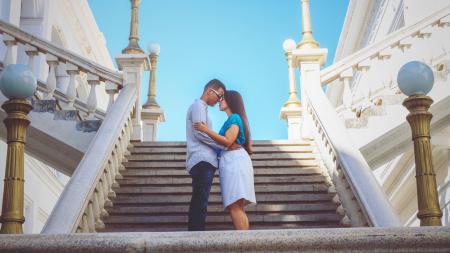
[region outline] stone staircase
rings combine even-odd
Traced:
[[[255,176],[255,185],[257,204],[246,208],[250,221],[251,229],[308,228],[341,227],[340,222],[343,216],[337,213],[337,209],[340,204],[336,199],[336,194],[328,175],[322,169],[314,151],[314,144],[310,142],[268,141],[256,141],[252,157]],[[104,218],[105,228],[99,232],[162,231],[185,231],[187,227],[187,217],[191,193],[191,179],[185,168],[185,160],[186,144],[182,142],[141,142],[133,144],[131,154],[123,164],[126,170],[121,173],[124,178],[117,180],[120,187],[115,189],[116,197],[113,201],[113,206],[107,209],[109,216]],[[218,177],[216,172],[209,200],[207,223],[207,230],[226,230],[233,229],[230,217],[223,209]]]

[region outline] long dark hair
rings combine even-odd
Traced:
[[[232,113],[234,113],[238,114],[241,118],[243,122],[244,128],[244,132],[246,141],[245,142],[244,147],[248,154],[253,154],[252,145],[248,120],[244,105],[243,99],[239,92],[232,90],[227,90],[224,94],[224,98],[228,105],[228,107]]]

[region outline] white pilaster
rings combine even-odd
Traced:
[[[149,61],[147,55],[143,54],[121,54],[116,57],[116,61],[119,67],[119,70],[123,71],[124,75],[123,80],[124,85],[135,85],[137,89],[137,96],[136,100],[135,109],[132,120],[133,126],[133,132],[130,140],[139,141],[143,141],[143,126],[141,118],[142,107],[140,103],[141,91],[141,82],[143,71],[149,70]]]
[[[304,103],[302,107],[303,115],[303,123],[301,127],[301,135],[303,139],[312,139],[314,135],[314,126],[313,121],[311,116],[308,112],[308,103],[306,102],[305,87],[308,85],[314,85],[321,86],[320,73],[320,67],[325,63],[327,55],[328,50],[323,48],[306,48],[302,49],[297,49],[293,51],[294,60],[297,64],[300,70],[301,96]]]
[[[158,108],[143,108],[142,111],[142,115],[141,113],[143,124],[143,141],[156,141],[157,139],[157,135],[159,123],[164,122],[165,122],[165,117],[164,112],[162,109]]]
[[[298,140],[302,139],[302,127],[303,119],[302,115],[303,115],[301,106],[294,106],[290,107],[284,107],[281,109],[280,116],[283,119],[287,121],[288,129],[288,139],[291,140]]]

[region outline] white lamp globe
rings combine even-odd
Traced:
[[[398,73],[397,80],[398,85],[400,89],[404,94],[408,96],[417,95],[425,95],[429,93],[433,86],[434,80],[433,72],[431,68],[426,64],[422,62],[418,61],[411,61],[402,66]]]
[[[154,54],[159,55],[160,51],[160,45],[157,43],[151,43],[149,46],[148,51],[149,49],[150,54]]]
[[[285,52],[289,52],[294,50],[295,48],[296,50],[296,42],[292,39],[286,39],[283,43],[283,48]]]
[[[25,65],[21,64],[11,64],[6,67],[3,71],[0,76],[0,90],[7,98],[12,99],[22,99],[27,98],[33,96],[36,90],[37,86],[37,80],[35,76],[31,70]]]

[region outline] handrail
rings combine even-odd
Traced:
[[[111,70],[92,61],[84,57],[66,50],[53,44],[52,43],[23,31],[18,27],[4,21],[0,19],[0,35],[5,33],[13,37],[20,42],[31,45],[37,48],[37,50],[43,53],[49,53],[55,56],[59,59],[65,62],[71,63],[75,65],[88,72],[98,75],[101,79],[108,80],[115,83],[119,84],[123,83],[122,77],[116,70]]]
[[[348,69],[355,66],[365,60],[375,56],[383,50],[396,45],[401,41],[415,34],[426,27],[435,24],[445,17],[449,15],[450,11],[450,4],[448,6],[425,18],[410,26],[402,28],[397,31],[392,33],[380,41],[366,47],[344,58],[321,70],[321,80],[322,86],[326,85],[339,77],[339,74]]]
[[[88,222],[89,230],[85,224],[79,225],[86,219],[94,220],[93,216],[98,216],[100,211],[103,207],[109,191],[115,176],[114,172],[120,165],[122,157],[117,156],[123,156],[123,151],[120,147],[124,142],[127,146],[130,139],[126,136],[121,141],[121,137],[127,124],[130,126],[131,115],[135,104],[137,93],[136,87],[132,85],[126,85],[121,91],[116,101],[112,106],[110,110],[89,146],[73,175],[65,188],[51,214],[42,232],[46,234],[61,233],[72,233],[77,232],[78,227],[84,226],[87,232],[91,232],[95,231],[92,224]],[[99,181],[104,176],[103,173],[107,174],[108,181],[104,178],[103,187],[98,187]],[[103,191],[106,190],[105,194],[99,193],[93,194],[98,190]],[[116,168],[107,168],[111,162]],[[87,212],[90,217],[85,218]],[[96,209],[95,214],[91,209]]]
[[[402,226],[385,195],[375,179],[369,166],[360,151],[349,143],[350,139],[343,125],[339,124],[340,120],[332,106],[320,86],[314,85],[306,85],[305,92],[307,105],[313,115],[318,116],[314,119],[320,124],[318,124],[330,145],[338,163],[344,173],[348,183],[370,225],[378,227],[387,227]]]

